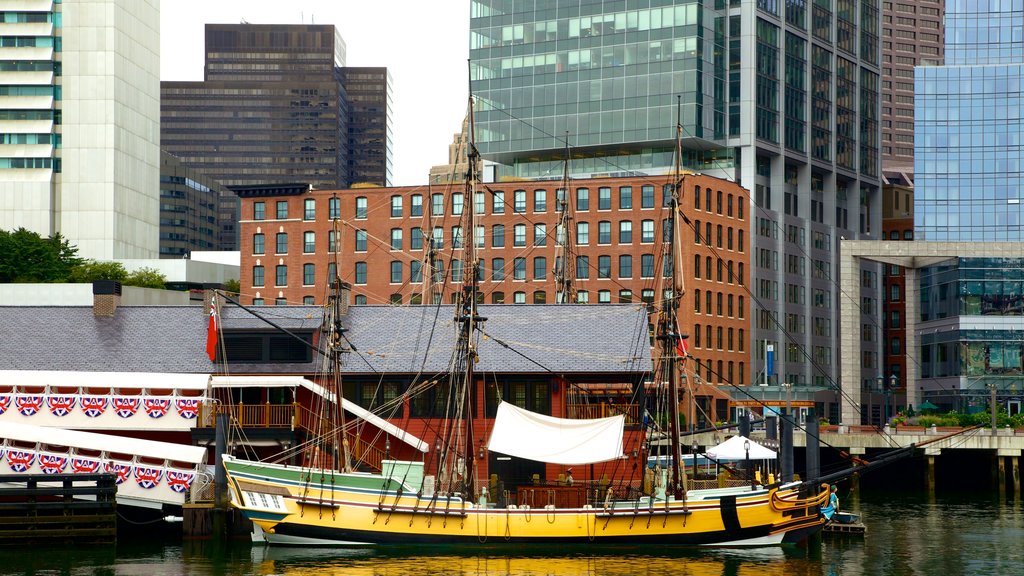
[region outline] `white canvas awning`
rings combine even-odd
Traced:
[[[215,389],[228,388],[251,387],[302,387],[327,400],[333,400],[334,394],[314,382],[300,376],[213,376],[212,384]],[[342,403],[343,409],[352,414],[424,453],[429,452],[429,445],[412,434],[369,411],[355,403],[343,398]]]
[[[603,462],[623,457],[623,435],[625,416],[621,415],[606,418],[581,420],[556,418],[527,411],[503,401],[499,406],[488,446],[489,450],[503,454],[554,464],[573,465]]]
[[[708,457],[718,460],[743,460],[747,458],[747,450],[744,449],[744,442],[749,442],[749,459],[754,460],[776,459],[777,453],[743,436],[738,435],[732,437],[716,446],[708,449],[706,453]]]

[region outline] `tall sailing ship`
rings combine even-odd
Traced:
[[[349,344],[343,334],[341,296],[333,296],[326,307],[319,347],[325,359],[325,382],[333,382],[325,406],[332,425],[302,449],[301,465],[289,465],[222,456],[233,505],[251,520],[269,544],[356,546],[395,544],[564,544],[571,543],[763,546],[798,542],[820,529],[825,521],[819,510],[829,496],[828,485],[810,482],[701,489],[690,489],[680,441],[679,390],[686,362],[685,336],[679,332],[677,314],[684,291],[679,253],[681,185],[678,155],[666,226],[672,226],[667,261],[672,263],[671,284],[653,322],[658,346],[654,382],[664,415],[649,406],[642,440],[634,449],[661,462],[640,479],[603,479],[569,493],[535,486],[503,486],[500,494],[491,494],[494,484],[480,474],[485,451],[544,463],[574,466],[604,463],[624,458],[624,415],[593,419],[568,419],[533,413],[508,402],[500,402],[486,446],[474,436],[475,401],[481,396],[481,380],[474,372],[482,338],[476,241],[464,242],[466,271],[454,308],[455,346],[446,383],[448,417],[438,431],[432,452],[421,460],[383,459],[380,472],[356,471],[346,439],[339,368]],[[467,198],[476,198],[479,158],[473,143],[472,98],[470,99]],[[475,231],[474,211],[465,210],[463,230]],[[572,292],[562,289],[563,300]]]

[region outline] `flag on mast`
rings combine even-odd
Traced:
[[[211,362],[215,362],[217,349],[218,337],[217,328],[216,305],[215,299],[211,300],[206,347],[207,354]]]

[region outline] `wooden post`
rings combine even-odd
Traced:
[[[936,485],[935,468],[935,455],[926,455],[926,488],[929,495],[934,497]]]
[[[1020,471],[1019,464],[1019,456],[1011,456],[1012,470],[1012,474],[1011,479],[1013,483],[1014,500],[1020,500],[1021,496]]]
[[[1005,461],[1004,457],[997,455],[998,479],[998,489],[1000,500],[1005,499],[1006,491],[1006,476]]]

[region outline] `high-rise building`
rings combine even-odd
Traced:
[[[480,102],[476,118],[478,146],[485,159],[498,162],[516,177],[558,178],[567,138],[572,148],[572,170],[580,176],[671,172],[678,110],[687,169],[736,181],[746,188],[753,221],[752,297],[753,362],[764,367],[767,345],[775,348],[775,373],[768,382],[792,384],[794,394],[833,387],[837,370],[838,298],[852,298],[868,303],[877,301],[879,287],[876,264],[863,269],[863,294],[841,295],[833,260],[840,238],[877,238],[880,233],[881,12],[878,0],[764,2],[760,0],[594,2],[564,0],[550,5],[527,0],[472,0],[470,34],[473,92]],[[862,362],[868,370],[878,370],[881,353],[878,334],[865,329]],[[878,306],[869,314],[877,324]]]
[[[1024,205],[1021,201],[1024,187],[1020,125],[1024,120],[1024,105],[1021,100],[1024,71],[1024,44],[1020,33],[1024,10],[1019,3],[953,2],[946,9],[945,66],[921,66],[916,69],[915,90],[917,102],[915,140],[915,234],[918,239],[941,241],[1019,241],[1024,239]]]
[[[159,221],[159,147],[155,137],[159,129],[159,5],[155,0],[0,0],[0,229],[23,227],[46,236],[59,232],[78,248],[80,256],[97,259],[150,258],[157,256]]]
[[[356,179],[384,185],[391,172],[390,83],[386,68],[355,69],[351,74],[356,103],[349,100],[344,79],[345,44],[333,25],[294,25],[210,24],[206,26],[206,68],[203,82],[162,82],[161,87],[161,146],[187,164],[227,186],[243,186],[296,181],[306,182],[318,188],[335,189],[349,185]]]
[[[239,198],[235,193],[183,164],[172,155],[162,151],[160,173],[160,258],[186,258],[194,251],[238,251],[237,215],[239,211]]]
[[[390,74],[386,68],[344,67],[340,69],[342,84],[347,95],[349,116],[348,127],[348,171],[351,184],[371,184],[379,186],[390,186],[392,178],[393,153],[390,144],[393,140],[391,109],[392,99]]]
[[[944,50],[944,31],[943,20],[945,0],[892,0],[883,3],[882,80],[882,154],[884,170],[913,173],[914,149],[914,67],[920,65],[934,65],[942,63]]]

